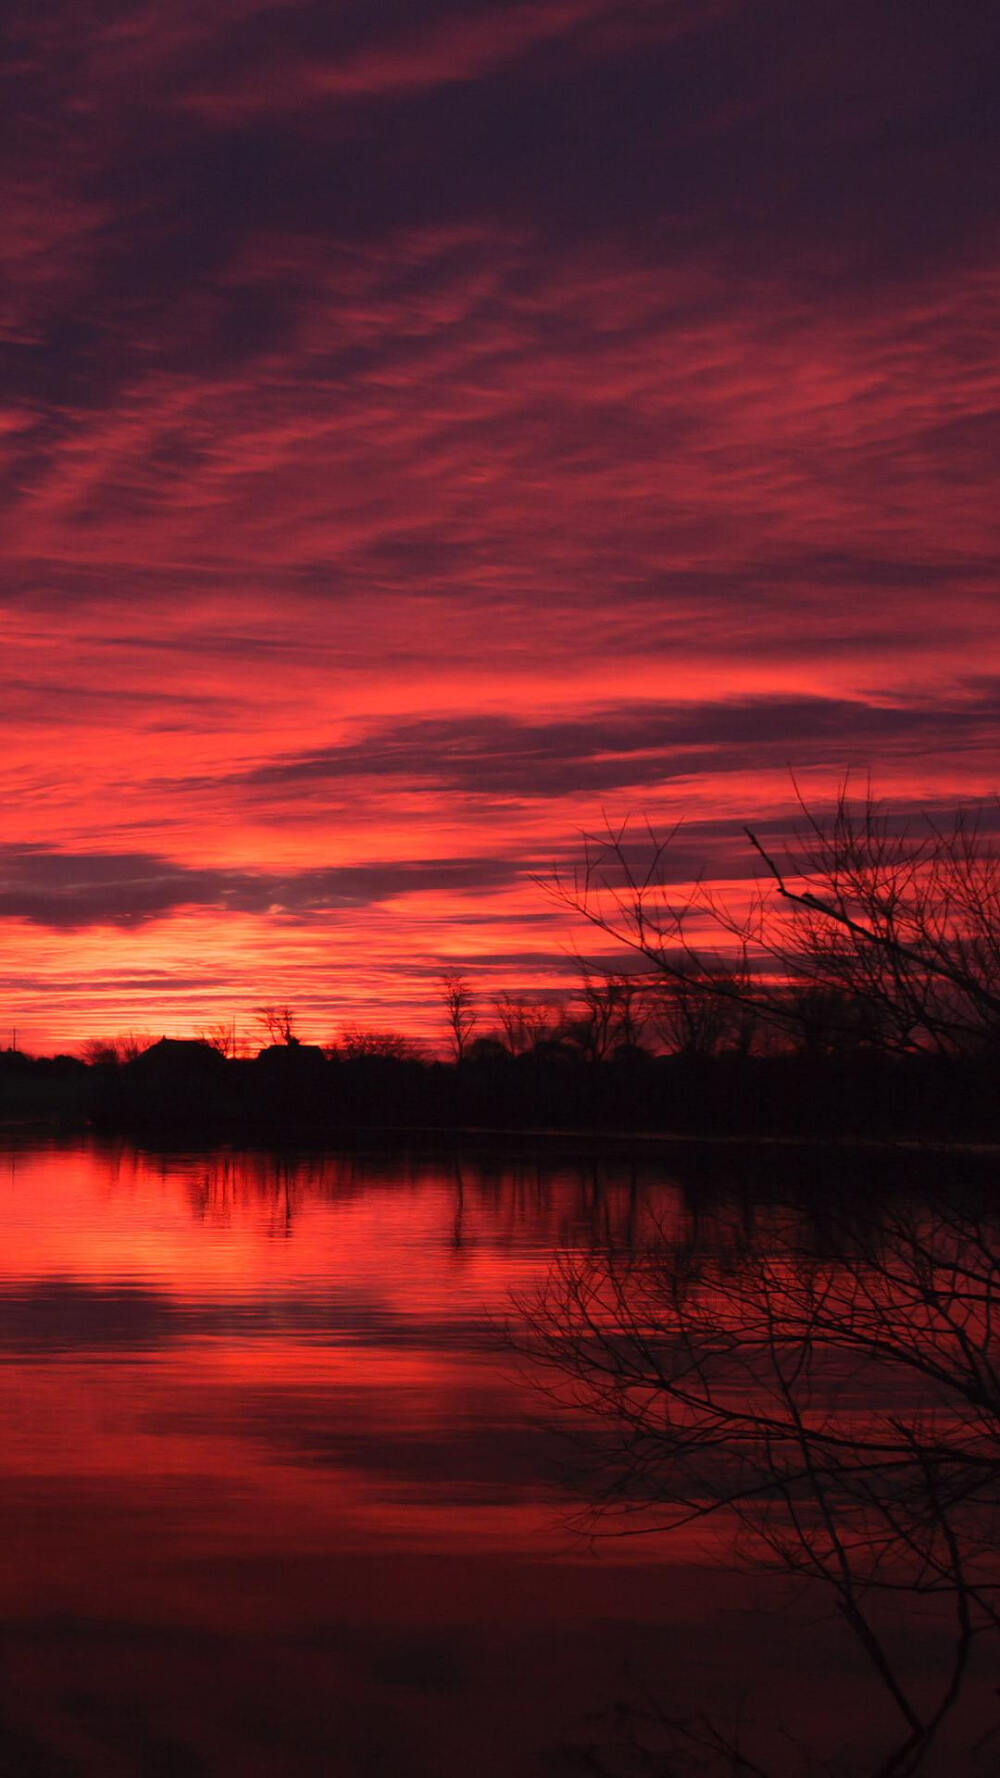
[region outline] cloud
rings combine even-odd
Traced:
[[[341,49],[340,54],[308,58],[287,57],[277,69],[258,65],[250,72],[224,75],[214,90],[189,92],[181,102],[186,108],[203,114],[216,123],[240,120],[256,113],[273,113],[336,100],[360,102],[408,97],[455,84],[476,82],[556,39],[573,36],[578,27],[613,11],[612,0],[550,0],[544,4],[509,4],[500,8],[441,12],[437,18],[424,16],[420,27]]]
[[[471,931],[505,955],[552,939],[507,872],[551,856],[608,801],[727,819],[737,796],[751,815],[786,802],[789,761],[829,776],[858,759],[905,799],[919,786],[941,801],[987,793],[996,778],[993,694],[966,684],[970,655],[988,677],[1000,653],[994,480],[1000,274],[993,177],[1000,137],[992,11],[983,5],[845,0],[834,10],[749,0],[383,0],[240,0],[95,9],[15,0],[5,86],[5,279],[0,301],[0,507],[3,513],[4,907],[37,933],[6,926],[14,977],[56,998],[57,932],[153,927],[161,915],[203,910],[194,956],[171,954],[178,982],[215,969],[222,993],[247,976],[229,931],[282,938],[325,912],[352,910],[372,1002],[403,965],[376,914],[384,879],[304,870],[324,858],[430,860],[445,876],[396,877],[428,923],[406,936],[417,969]],[[304,940],[280,953],[288,997],[301,979],[334,1001],[349,965]],[[64,970],[66,1004],[99,973],[99,946],[74,942]],[[218,870],[219,833],[234,826],[231,856],[267,865]],[[137,982],[163,961],[158,930],[134,965]],[[490,908],[479,853],[499,859]]]
[[[245,771],[234,781],[253,788],[305,792],[355,779],[402,780],[413,786],[476,797],[534,799],[584,793],[595,795],[700,774],[826,763],[842,769],[850,757],[863,759],[867,752],[995,745],[1000,709],[1000,682],[985,680],[971,694],[948,705],[888,698],[882,703],[818,697],[754,697],[687,704],[667,703],[597,711],[550,721],[495,715],[425,718],[390,724],[353,741],[273,760]]]
[[[463,891],[471,894],[509,884],[517,875],[516,866],[489,858],[456,858],[312,868],[285,874],[191,867],[150,853],[71,853],[38,846],[12,845],[0,847],[0,918],[16,919],[67,931],[100,924],[134,928],[185,907],[210,908],[229,913],[269,913],[299,915],[367,907],[406,895],[431,891]]]

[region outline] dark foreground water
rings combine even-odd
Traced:
[[[768,1772],[874,1772],[898,1739],[899,1711],[828,1597],[733,1565],[733,1520],[725,1514],[687,1531],[587,1540],[568,1522],[586,1494],[587,1442],[566,1444],[530,1359],[518,1354],[518,1301],[532,1303],[552,1267],[655,1223],[668,1247],[707,1216],[729,1231],[748,1216],[716,1184],[708,1212],[666,1161],[463,1160],[375,1156],[151,1155],[117,1144],[34,1145],[8,1138],[0,1155],[0,1413],[0,1770],[7,1774],[208,1775],[439,1778],[732,1769],[689,1737],[746,1735]],[[927,1770],[993,1772],[999,1760],[986,1709],[996,1675],[977,1645],[970,1657],[971,1706],[928,1754]],[[954,1610],[931,1602],[917,1613],[904,1603],[903,1666],[929,1687],[950,1656]],[[684,1744],[648,1760],[668,1731],[642,1720],[649,1709],[685,1723]]]

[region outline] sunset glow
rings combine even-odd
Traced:
[[[578,851],[580,831],[635,811],[691,825],[684,855],[720,876],[753,869],[733,847],[742,823],[790,809],[789,767],[820,797],[850,768],[868,769],[886,799],[942,807],[989,797],[997,785],[1000,607],[995,590],[999,268],[994,173],[999,112],[987,95],[986,9],[847,0],[835,10],[723,0],[556,0],[499,6],[217,3],[84,8],[62,1],[19,11],[6,105],[14,147],[0,176],[7,276],[0,304],[4,774],[0,837],[0,1039],[45,1051],[125,1029],[181,1035],[279,1000],[299,1008],[302,1035],[322,1042],[348,1021],[441,1036],[436,977],[459,967],[483,993],[568,980],[572,926],[535,881]]]

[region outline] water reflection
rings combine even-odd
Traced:
[[[752,1497],[760,1453],[743,1440],[741,1494],[731,1483],[729,1365],[764,1278],[787,1314],[832,1309],[848,1278],[898,1285],[857,1208],[871,1192],[852,1167],[834,1183],[792,1156],[575,1159],[572,1155],[143,1153],[125,1144],[8,1142],[0,1200],[0,1532],[0,1767],[13,1773],[295,1775],[514,1778],[583,1769],[677,1770],[677,1747],[650,1754],[656,1732],[631,1714],[612,1754],[605,1749],[607,1708],[645,1693],[709,1726],[743,1694],[757,1717],[786,1715],[790,1695],[816,1746],[843,1750],[846,1720],[858,1726],[858,1772],[891,1730],[852,1641],[778,1592],[727,1564],[733,1510],[776,1549],[808,1496],[782,1442],[782,1487]],[[622,1451],[620,1393],[595,1401],[588,1367],[597,1333],[620,1356],[636,1341],[666,1379],[677,1353],[677,1326],[663,1323],[664,1292],[716,1344],[692,1349],[728,1417],[697,1447],[704,1425],[670,1430],[671,1497],[696,1519],[681,1535],[614,1539],[595,1552],[568,1523],[579,1504],[577,1466],[523,1349],[511,1301],[531,1302],[569,1370],[578,1430],[598,1406],[597,1474],[636,1524],[663,1502],[664,1424],[636,1422]],[[962,1525],[962,1558],[980,1617],[990,1593],[989,1412],[969,1395],[961,1428],[965,1465],[944,1470],[935,1444],[958,1433],[933,1398],[921,1396],[921,1443],[901,1469],[867,1470],[858,1453],[877,1427],[914,1414],[897,1365],[826,1351],[817,1335],[809,1364],[826,1426],[849,1428],[834,1480],[859,1525],[874,1499],[912,1508],[916,1477],[934,1463],[949,1489],[909,1550],[939,1580],[958,1510],[978,1514],[978,1550]],[[900,1670],[923,1661],[933,1679],[955,1647],[933,1610],[958,1596],[924,1584],[929,1615]],[[882,1544],[864,1577],[863,1610],[881,1612],[900,1531],[884,1517]],[[967,1318],[948,1355],[991,1354],[992,1322]],[[914,1198],[910,1163],[880,1188],[894,1215]],[[767,1385],[761,1343],[740,1384],[744,1396]],[[599,1309],[599,1329],[579,1322],[580,1301]],[[786,1748],[768,1771],[792,1771]]]
[[[583,1491],[586,1519],[600,1532],[622,1535],[724,1522],[743,1557],[773,1565],[833,1607],[899,1718],[899,1731],[866,1769],[882,1774],[914,1772],[928,1763],[944,1724],[959,1715],[975,1665],[995,1670],[1000,1630],[1000,1216],[991,1199],[938,1194],[824,1206],[786,1203],[755,1229],[729,1212],[690,1225],[680,1236],[649,1208],[626,1242],[609,1236],[560,1256],[544,1286],[521,1304],[558,1406],[592,1426]],[[659,1728],[661,1758],[694,1753],[746,1770],[762,1770],[735,1735],[711,1717],[681,1722],[655,1712],[644,1719],[647,1732]],[[976,1731],[963,1756],[997,1756],[994,1734],[983,1730],[981,1691],[970,1715]],[[920,1630],[935,1634],[933,1659],[920,1644]]]
[[[662,1612],[656,1563],[594,1567],[562,1528],[555,1446],[498,1335],[512,1291],[541,1280],[556,1247],[590,1237],[595,1209],[627,1202],[629,1178],[568,1163],[390,1155],[147,1154],[121,1144],[9,1144],[0,1199],[0,1511],[5,1559],[0,1575],[0,1767],[11,1772],[312,1774],[529,1772],[580,1729],[581,1702]],[[668,1216],[678,1192],[650,1168],[647,1185]]]

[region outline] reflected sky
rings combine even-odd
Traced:
[[[352,1158],[288,1161],[250,1155],[145,1156],[123,1147],[77,1144],[13,1148],[4,1155],[0,1249],[0,1506],[7,1557],[0,1582],[0,1624],[8,1658],[0,1688],[7,1752],[18,1771],[326,1773],[508,1771],[511,1746],[525,1768],[580,1725],[582,1672],[596,1685],[609,1633],[623,1660],[637,1623],[658,1619],[660,1587],[648,1553],[595,1564],[562,1522],[558,1442],[499,1336],[511,1292],[541,1276],[553,1245],[586,1225],[595,1188],[579,1171]],[[627,1204],[626,1178],[611,1189]]]
[[[857,1734],[878,1726],[880,1705],[835,1624],[817,1615],[804,1642],[771,1580],[734,1574],[721,1532],[588,1543],[572,1527],[575,1457],[507,1334],[515,1297],[530,1297],[548,1274],[554,1254],[656,1218],[669,1238],[688,1227],[690,1195],[660,1161],[581,1163],[553,1158],[144,1154],[122,1144],[9,1141],[0,1172],[0,1530],[0,1754],[16,1773],[255,1775],[400,1773],[409,1778],[571,1773],[580,1750],[600,1741],[617,1697],[653,1682],[689,1708],[779,1710],[793,1690],[797,1709],[842,1738],[845,1700],[864,1698]]]

